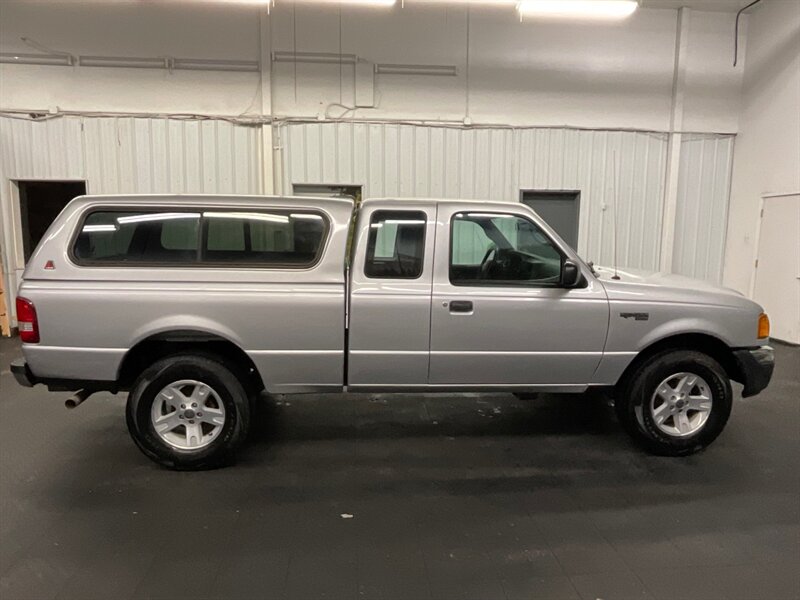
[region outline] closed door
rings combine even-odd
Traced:
[[[764,198],[762,218],[759,239],[754,295],[754,299],[764,307],[770,318],[773,337],[793,343],[800,343],[800,194]]]
[[[431,289],[433,274],[433,246],[436,216],[435,206],[420,204],[408,201],[402,210],[385,210],[367,206],[360,212],[357,230],[359,236],[351,269],[349,318],[348,383],[350,387],[365,387],[424,386],[428,382]]]
[[[523,191],[521,195],[521,201],[532,209],[573,249],[577,249],[579,230],[580,193],[576,191]]]
[[[471,387],[517,386],[545,387],[580,386],[589,382],[602,356],[608,322],[608,304],[604,288],[590,277],[583,287],[564,289],[560,283],[561,266],[566,255],[529,213],[477,211],[468,204],[458,205],[440,205],[436,253],[437,258],[431,317],[430,384],[440,386]]]

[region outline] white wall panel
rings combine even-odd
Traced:
[[[225,121],[198,121],[119,117],[121,118],[84,118],[86,166],[86,177],[91,193],[257,193],[260,189],[259,176],[258,128],[231,124]]]
[[[21,179],[82,179],[84,172],[82,145],[81,118],[69,117],[35,122],[27,120],[0,117],[0,140],[2,141],[0,163],[6,176]]]
[[[673,261],[673,272],[718,283],[722,281],[733,153],[733,138],[729,136],[696,136],[684,136],[682,141]]]
[[[261,192],[259,157],[260,129],[217,120],[197,121],[151,118],[115,118],[69,117],[38,121],[0,117],[0,231],[7,288],[12,299],[24,266],[17,201],[13,182],[17,180],[85,180],[89,194],[137,193],[203,193],[256,194]]]
[[[392,196],[409,197],[481,198],[517,202],[523,189],[581,191],[579,253],[599,263],[611,264],[614,253],[614,219],[618,228],[617,251],[620,266],[656,269],[659,261],[667,136],[636,132],[589,131],[568,129],[454,128],[382,123],[292,123],[281,126],[285,189],[289,193],[293,184],[362,184],[364,197]]]

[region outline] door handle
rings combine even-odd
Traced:
[[[455,300],[449,303],[449,308],[451,313],[471,313],[473,310],[473,301]]]

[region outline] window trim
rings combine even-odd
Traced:
[[[447,272],[448,276],[448,281],[451,285],[459,287],[494,287],[552,289],[574,289],[565,287],[561,282],[561,273],[563,273],[564,261],[571,259],[564,251],[542,227],[527,215],[519,213],[493,210],[458,210],[451,215],[449,223],[449,243]],[[530,281],[521,281],[517,283],[510,281],[503,281],[495,282],[483,280],[472,280],[468,282],[458,282],[452,280],[453,252],[454,246],[453,225],[458,215],[471,213],[478,212],[482,214],[501,215],[508,215],[522,219],[532,224],[544,235],[561,257],[559,279],[558,284],[543,284]]]
[[[308,271],[318,266],[327,251],[332,229],[329,215],[322,210],[304,207],[252,207],[232,206],[221,207],[209,206],[131,205],[119,206],[93,205],[86,208],[80,216],[77,225],[71,235],[67,251],[70,262],[77,267],[94,268],[119,268],[134,269],[138,268],[157,269],[187,269],[228,270],[232,269],[247,270],[275,270]],[[206,218],[201,214],[208,211],[219,212],[290,212],[312,214],[320,216],[323,222],[322,238],[313,262],[299,266],[292,263],[268,263],[251,261],[243,262],[202,262],[203,251],[202,244]],[[174,212],[201,213],[198,222],[198,243],[197,256],[193,262],[168,261],[139,261],[135,262],[117,261],[104,261],[80,259],[75,254],[74,249],[87,219],[96,212]]]
[[[364,262],[362,266],[362,271],[365,278],[375,280],[392,280],[413,281],[421,279],[425,271],[425,254],[427,238],[427,230],[429,222],[427,213],[419,209],[401,208],[397,209],[379,208],[370,213],[369,218],[366,245],[364,253]],[[370,257],[370,243],[371,227],[375,216],[384,213],[399,213],[397,212],[410,214],[421,215],[424,221],[423,228],[421,261],[419,274],[414,277],[380,277],[372,276],[367,273],[367,267]],[[373,249],[373,261],[374,259],[374,247]]]

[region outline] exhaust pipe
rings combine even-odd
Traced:
[[[75,408],[85,401],[93,392],[88,390],[79,390],[70,397],[65,401],[65,407],[70,410]]]

